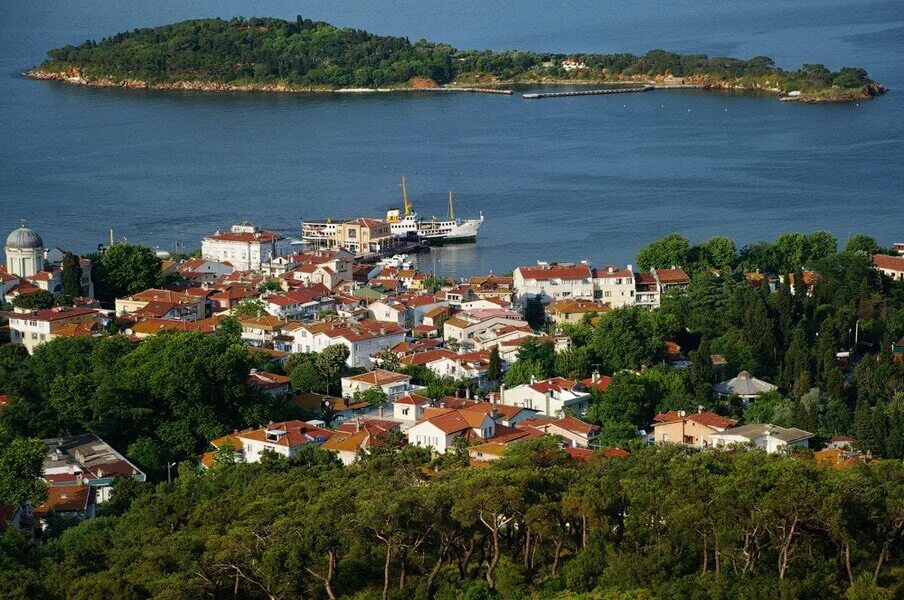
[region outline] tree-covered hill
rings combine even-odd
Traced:
[[[141,29],[50,51],[50,59],[31,72],[31,76],[49,78],[67,76],[83,83],[118,85],[128,81],[137,86],[163,87],[176,82],[199,82],[259,87],[278,85],[290,88],[319,89],[358,87],[408,86],[416,78],[441,84],[477,82],[646,81],[671,75],[705,87],[779,91],[801,90],[815,97],[870,96],[883,90],[861,68],[844,68],[834,73],[822,65],[805,65],[797,71],[780,70],[769,57],[755,57],[749,60],[701,55],[682,55],[655,49],[640,57],[628,53],[567,55],[524,51],[459,50],[445,44],[376,35],[362,30],[350,29],[298,17],[295,22],[272,18],[191,20],[155,28]],[[582,67],[565,71],[562,60],[572,59]]]

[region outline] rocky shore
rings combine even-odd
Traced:
[[[660,89],[695,89],[749,93],[759,93],[780,96],[782,101],[792,101],[810,104],[864,101],[885,93],[887,89],[879,83],[853,89],[829,89],[812,92],[787,93],[782,89],[767,82],[754,84],[740,81],[714,80],[705,76],[691,76],[680,79],[670,78],[627,78],[588,80],[557,79],[541,78],[525,80],[499,80],[483,77],[466,78],[444,86],[429,86],[421,85],[378,88],[343,88],[300,86],[284,83],[250,83],[244,84],[189,80],[158,82],[149,82],[138,79],[117,79],[87,75],[76,69],[65,71],[48,71],[36,68],[23,73],[30,79],[58,81],[67,84],[93,87],[150,90],[225,92],[330,93],[379,93],[413,91],[449,91],[510,94],[510,90],[498,89],[503,86],[521,85],[650,85]]]

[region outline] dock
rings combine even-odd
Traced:
[[[514,93],[512,89],[496,88],[468,87],[411,87],[409,88],[342,88],[333,90],[333,93],[342,94],[395,93],[437,92],[479,93],[484,94],[512,95]]]
[[[652,85],[645,85],[641,87],[617,88],[587,90],[583,90],[556,92],[532,93],[522,94],[523,99],[535,99],[579,96],[604,95],[617,94],[647,92],[656,88]]]

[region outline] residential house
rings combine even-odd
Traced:
[[[292,289],[286,292],[263,296],[262,300],[268,313],[283,320],[318,319],[321,312],[335,309],[335,300],[331,297],[328,289],[319,283],[309,288]]]
[[[302,421],[294,420],[282,422],[271,422],[265,427],[237,432],[215,439],[210,444],[215,448],[201,457],[202,466],[211,466],[216,456],[216,450],[227,444],[231,445],[235,453],[236,462],[258,463],[266,451],[285,457],[292,457],[309,444],[321,445],[336,433],[332,430],[321,428]]]
[[[630,264],[624,269],[611,265],[598,268],[592,270],[593,299],[609,305],[613,308],[618,308],[635,305],[635,285],[633,268]]]
[[[874,255],[872,259],[874,267],[886,275],[897,281],[904,281],[904,256],[880,255]]]
[[[393,417],[396,421],[413,423],[422,419],[426,409],[432,405],[432,401],[427,397],[412,393],[407,393],[393,401]]]
[[[653,424],[653,442],[659,444],[681,444],[702,449],[710,446],[710,436],[715,433],[719,433],[737,425],[737,420],[724,417],[715,413],[701,410],[695,413],[691,413],[681,410],[662,413],[655,416]]]
[[[346,398],[354,398],[356,393],[363,392],[373,388],[377,388],[384,393],[389,401],[393,402],[398,398],[413,390],[410,376],[381,369],[375,369],[368,372],[357,375],[348,376],[341,379],[342,395]]]
[[[248,386],[274,398],[286,398],[292,391],[292,382],[290,377],[274,373],[251,369],[247,381]]]
[[[487,309],[474,311],[462,311],[443,323],[443,338],[448,341],[454,340],[463,348],[472,348],[476,346],[474,338],[486,331],[500,325],[510,325],[518,327],[527,326],[521,314],[510,310],[500,309]]]
[[[77,325],[81,327],[94,325],[101,318],[101,314],[97,310],[74,307],[56,307],[28,312],[16,312],[9,315],[10,343],[23,345],[31,355],[37,346],[69,333],[72,325]]]
[[[347,466],[354,463],[360,455],[368,452],[372,449],[383,446],[387,438],[392,431],[397,431],[399,427],[397,423],[382,420],[357,418],[353,421],[344,423],[337,433],[323,444],[321,448],[335,453],[343,464]]]
[[[331,319],[309,323],[294,323],[285,327],[282,336],[275,341],[275,348],[289,352],[312,352],[319,353],[329,346],[338,344],[345,345],[349,350],[348,367],[372,367],[371,357],[405,340],[405,331],[396,324],[369,320],[356,321],[351,319]]]
[[[175,267],[175,272],[184,277],[200,284],[208,284],[213,282],[223,276],[231,274],[235,269],[231,263],[201,258],[187,260]]]
[[[267,314],[257,317],[239,317],[238,320],[242,328],[241,336],[243,341],[249,345],[255,347],[269,347],[273,345],[275,338],[281,334],[283,329],[287,327],[287,322],[277,317]],[[285,350],[282,347],[277,349]]]
[[[499,402],[504,405],[528,408],[535,410],[544,416],[559,417],[564,415],[566,409],[575,414],[583,414],[589,406],[590,400],[590,394],[580,382],[558,377],[541,381],[535,381],[507,389],[503,387],[499,394]]]
[[[545,434],[555,436],[569,446],[577,448],[589,448],[599,434],[602,428],[598,425],[588,423],[572,416],[565,416],[557,419],[549,417],[537,417],[522,421],[519,427],[529,427],[537,430]]]
[[[390,225],[387,221],[365,218],[360,218],[338,224],[336,237],[339,247],[344,249],[356,256],[361,256],[382,251],[393,246],[396,239],[392,234]]]
[[[753,424],[727,429],[721,432],[710,434],[710,443],[713,447],[722,448],[734,445],[743,445],[752,444],[770,454],[788,451],[794,447],[809,448],[809,440],[814,437],[814,434],[800,429],[779,427],[771,424]]]
[[[483,412],[451,409],[430,409],[421,421],[408,429],[406,433],[410,444],[430,448],[435,452],[442,454],[455,447],[456,440],[461,439],[463,443],[482,440],[489,440],[495,436],[497,425],[489,415]]]
[[[42,477],[47,483],[50,489],[60,488],[67,489],[86,487],[90,488],[90,503],[103,503],[111,498],[113,482],[120,477],[130,477],[143,482],[146,478],[145,474],[134,464],[96,435],[89,433],[65,437],[41,440],[47,449],[42,467]],[[64,498],[60,493],[53,496],[57,502],[64,502],[68,507],[81,502],[81,510],[86,510],[89,499],[80,491]],[[47,507],[54,511],[62,510],[60,504]]]
[[[594,284],[593,275],[590,268],[586,263],[577,264],[549,264],[540,262],[537,266],[521,267],[515,269],[513,273],[513,285],[517,301],[523,304],[528,298],[539,297],[544,301],[571,298],[594,300]]]
[[[191,293],[161,289],[150,289],[125,297],[115,299],[115,311],[117,315],[132,315],[138,318],[163,318],[176,320],[195,321],[206,317],[208,308],[208,293]]]
[[[344,422],[355,418],[366,413],[371,406],[366,402],[357,402],[352,399],[337,397],[313,392],[309,392],[293,396],[292,402],[319,415],[329,412],[333,415],[327,426],[331,426],[335,422]]]
[[[561,325],[567,323],[580,323],[586,315],[600,315],[613,309],[607,304],[590,300],[578,299],[563,299],[552,302],[547,309],[547,313],[556,325]]]

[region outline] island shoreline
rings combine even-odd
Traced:
[[[139,90],[234,93],[349,94],[381,94],[430,92],[453,93],[480,93],[504,95],[513,95],[515,91],[506,86],[613,86],[649,85],[656,89],[692,89],[708,91],[735,92],[747,95],[766,95],[778,97],[782,100],[813,104],[850,102],[869,100],[888,91],[881,83],[855,90],[848,90],[836,97],[813,97],[802,95],[795,97],[783,95],[781,89],[743,86],[727,81],[704,81],[693,83],[665,83],[654,78],[639,79],[565,80],[550,79],[534,80],[508,80],[489,82],[452,82],[448,85],[426,86],[394,86],[378,88],[337,88],[300,86],[284,83],[260,83],[238,84],[210,81],[196,81],[184,80],[150,83],[140,79],[120,79],[87,76],[76,70],[62,71],[46,71],[39,67],[22,72],[24,77],[36,80],[53,81],[77,86]]]

